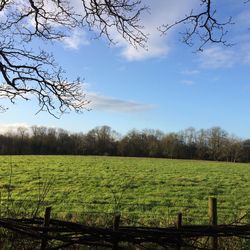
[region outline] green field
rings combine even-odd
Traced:
[[[49,191],[40,207],[43,211],[43,206],[52,205],[54,216],[70,219],[80,219],[89,214],[95,214],[94,218],[107,217],[115,211],[121,211],[122,217],[146,224],[166,225],[172,222],[179,211],[183,212],[185,223],[207,223],[207,201],[209,196],[218,197],[219,223],[230,222],[245,215],[250,210],[250,164],[243,164],[220,162],[137,158],[107,157],[61,156],[0,156],[0,167],[1,213],[6,210],[6,206],[9,210],[15,209],[21,212],[30,211],[41,197],[45,188],[49,187]],[[242,220],[249,222],[249,215]]]

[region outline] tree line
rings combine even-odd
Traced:
[[[236,162],[250,162],[250,139],[243,140],[228,133],[220,127],[213,127],[209,129],[203,129],[197,130],[193,128],[188,128],[179,132],[164,133],[159,130],[146,129],[140,131],[135,129],[128,132],[126,135],[122,136],[109,126],[103,126],[97,127],[85,133],[71,133],[63,129],[40,126],[33,126],[30,128],[20,127],[13,131],[6,132],[0,135],[0,154],[4,155],[8,154],[15,155],[35,154],[40,155],[55,155],[59,154],[64,155],[103,155],[118,156],[141,157],[153,157],[177,159],[193,159]]]

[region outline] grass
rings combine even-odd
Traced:
[[[97,214],[110,213],[121,210],[123,218],[129,218],[145,224],[165,225],[173,222],[177,213],[181,211],[184,216],[184,223],[207,223],[207,205],[209,196],[218,197],[218,205],[219,223],[231,222],[245,215],[250,208],[250,164],[183,160],[110,157],[66,156],[0,156],[0,179],[1,207],[6,206],[6,200],[15,200],[11,207],[21,208],[18,202],[25,203],[24,209],[28,211],[35,203],[45,186],[51,185],[45,200],[47,205],[52,205],[54,216],[72,219],[86,218],[87,212],[96,213],[93,217],[98,218]],[[244,219],[249,222],[249,216]]]

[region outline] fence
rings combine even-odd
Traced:
[[[98,220],[98,224],[101,224],[101,217],[109,218],[116,212],[121,212],[123,216],[123,221],[130,225],[149,226],[171,226],[175,222],[177,213],[181,212],[185,215],[183,219],[184,224],[203,224],[207,222],[206,216],[207,214],[207,206],[201,205],[178,205],[167,203],[161,203],[157,202],[149,203],[128,203],[124,202],[116,203],[108,201],[96,201],[95,203],[83,201],[71,201],[71,202],[53,199],[55,200],[18,199],[9,198],[9,199],[0,198],[0,217],[4,217],[9,216],[11,212],[20,214],[24,217],[37,215],[41,216],[44,209],[49,206],[53,206],[52,214],[54,218],[59,218],[67,220],[85,221],[87,217],[94,223],[94,216]],[[247,223],[250,222],[250,216],[245,216],[246,214],[250,214],[250,210],[246,207],[235,207],[231,202],[231,205],[227,207],[224,205],[219,204],[218,215],[220,224],[230,223],[238,221]],[[63,204],[67,202],[67,207]]]
[[[121,225],[122,214],[118,213],[113,214],[113,222],[112,226],[106,227],[99,227],[87,226],[82,224],[64,221],[51,218],[51,207],[47,207],[45,213],[44,218],[20,219],[0,219],[0,226],[7,229],[34,239],[39,242],[41,250],[48,249],[59,249],[63,247],[68,247],[74,244],[99,247],[98,246],[115,249],[119,249],[121,243],[133,244],[145,249],[157,249],[157,245],[167,249],[180,249],[187,246],[197,249],[220,249],[221,239],[231,237],[250,240],[250,224],[241,224],[237,223],[225,225],[218,225],[218,213],[217,200],[214,198],[209,198],[208,207],[208,223],[204,225],[185,225],[183,222],[184,214],[180,213],[176,214],[175,225],[170,227],[155,227],[133,226]],[[51,246],[52,242],[60,242],[55,246]],[[246,244],[250,244],[248,240]]]

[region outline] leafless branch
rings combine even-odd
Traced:
[[[146,35],[142,31],[143,27],[139,25],[140,17],[141,13],[147,9],[147,7],[142,5],[140,0],[136,0],[132,1],[128,0],[102,0],[104,1],[91,0],[89,2],[82,0],[83,5],[85,14],[83,17],[82,21],[87,23],[90,29],[96,29],[100,31],[99,36],[104,35],[107,37],[110,42],[114,42],[110,33],[111,29],[115,28],[122,36],[125,39],[130,43],[135,46],[140,46],[144,47],[147,40]]]
[[[141,5],[141,0],[89,0],[91,1],[81,0],[82,6],[80,10],[76,10],[76,9],[69,0],[46,0],[48,1],[40,0],[30,0],[21,2],[18,6],[10,5],[6,13],[6,17],[0,21],[1,31],[8,31],[12,29],[14,35],[22,37],[25,41],[29,41],[35,36],[46,39],[59,39],[65,36],[68,36],[72,28],[87,26],[90,30],[93,30],[99,34],[98,36],[106,36],[110,42],[114,42],[111,36],[112,29],[114,29],[120,33],[126,40],[135,46],[139,45],[143,47],[147,39],[142,30],[142,28],[139,23],[141,14],[147,7]],[[1,6],[3,10],[8,1],[4,1]]]
[[[88,103],[82,90],[81,82],[79,79],[75,81],[71,82],[64,78],[62,69],[55,64],[52,55],[45,53],[47,52],[42,51],[37,55],[23,47],[22,49],[13,47],[11,43],[7,46],[0,46],[0,55],[1,59],[0,64],[0,72],[4,80],[4,83],[0,84],[0,97],[7,97],[13,104],[17,98],[23,98],[24,100],[28,100],[35,96],[38,101],[40,106],[39,111],[47,111],[58,118],[59,114],[55,112],[64,113],[68,110],[74,110],[79,113],[85,106]]]
[[[202,10],[196,14],[195,14],[193,9],[189,15],[178,21],[172,24],[163,25],[159,28],[162,33],[165,34],[171,29],[176,26],[180,24],[185,24],[186,30],[181,33],[183,42],[190,46],[194,46],[194,39],[198,39],[199,41],[198,51],[202,51],[205,46],[209,43],[213,43],[222,44],[226,46],[230,46],[231,44],[227,42],[225,38],[228,32],[226,27],[232,23],[232,17],[229,17],[227,21],[223,22],[219,22],[216,16],[216,9],[213,8],[212,4],[212,0],[200,0],[201,4]]]
[[[144,46],[147,38],[142,31],[142,27],[139,25],[141,12],[147,8],[141,5],[141,0],[79,0],[80,5],[79,9],[74,6],[72,1],[66,0],[36,0],[18,1],[2,0],[0,4],[0,71],[3,81],[0,85],[0,98],[6,98],[13,102],[18,98],[23,98],[25,101],[35,96],[39,104],[39,111],[44,110],[55,116],[59,116],[58,114],[64,113],[68,110],[75,110],[77,113],[83,110],[88,102],[85,97],[80,80],[71,81],[64,77],[64,72],[54,61],[53,56],[44,51],[36,53],[29,49],[34,38],[39,38],[47,41],[60,40],[65,37],[70,36],[74,28],[87,28],[98,34],[97,37],[104,36],[111,42],[113,42],[112,32],[115,30],[126,40],[134,46]]]

